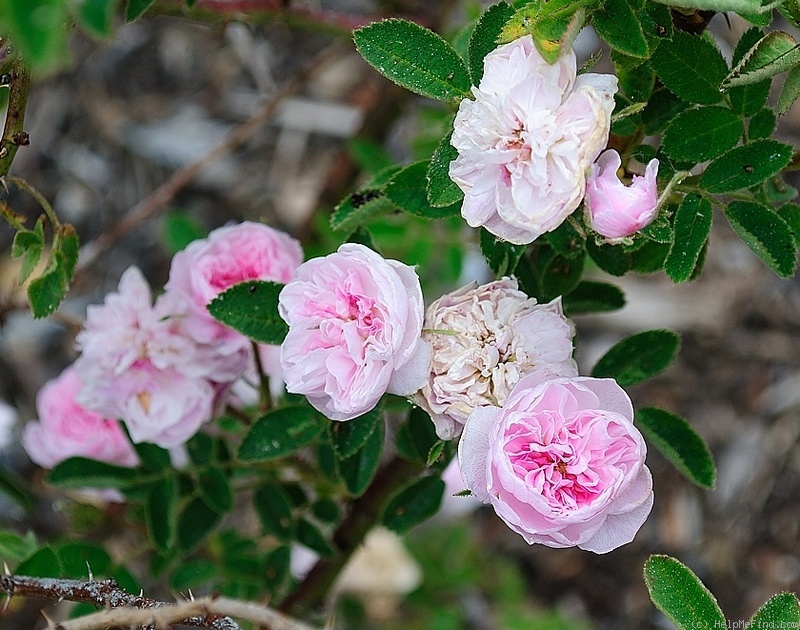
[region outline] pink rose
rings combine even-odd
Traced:
[[[207,238],[191,242],[186,249],[177,253],[172,261],[166,290],[178,293],[186,297],[190,304],[190,317],[185,320],[186,332],[200,343],[224,345],[236,348],[250,345],[245,337],[214,319],[208,312],[206,307],[216,296],[236,284],[250,280],[265,280],[286,284],[292,277],[296,269],[303,261],[303,253],[299,242],[287,234],[257,222],[245,222],[212,230]]]
[[[215,403],[233,379],[239,376],[247,365],[248,349],[244,348],[237,353],[218,355],[211,346],[198,343],[183,332],[182,323],[187,311],[186,299],[177,294],[166,292],[152,305],[150,288],[139,270],[132,266],[122,275],[118,291],[108,294],[103,304],[88,307],[86,324],[75,340],[82,353],[73,366],[84,386],[77,396],[78,403],[105,417],[118,418],[125,422],[132,440],[137,443],[145,441],[169,448],[183,444],[206,422],[212,419]]]
[[[29,422],[23,430],[22,444],[32,461],[45,468],[52,468],[61,461],[74,456],[81,456],[122,466],[133,467],[137,465],[138,459],[119,423],[87,409],[76,402],[76,395],[83,385],[73,368],[67,368],[55,379],[48,381],[40,390],[35,399],[39,422]]]
[[[607,143],[618,80],[612,75],[586,73],[576,77],[576,62],[573,50],[564,53],[555,64],[548,64],[536,49],[530,35],[496,48],[485,59],[483,77],[478,87],[473,87],[474,100],[463,99],[456,115],[451,143],[459,152],[458,158],[450,164],[450,176],[465,194],[461,214],[472,227],[483,226],[496,236],[516,244],[529,244],[542,234],[556,229],[580,204],[585,192],[585,172]]]
[[[644,462],[646,451],[644,440],[633,424],[633,409],[627,394],[611,379],[550,377],[537,372],[521,379],[503,408],[485,407],[476,409],[468,420],[459,447],[459,457],[464,481],[477,499],[492,505],[498,515],[530,544],[539,543],[558,548],[574,546],[597,553],[605,553],[632,540],[650,512],[653,503],[652,478]]]
[[[425,316],[423,338],[431,345],[432,357],[428,378],[422,388],[415,396],[415,401],[430,414],[440,438],[451,439],[459,435],[465,422],[474,409],[481,406],[503,406],[511,390],[523,376],[537,369],[548,369],[556,375],[577,376],[577,366],[572,358],[574,325],[563,315],[560,297],[547,304],[541,304],[518,289],[517,281],[509,277],[483,285],[471,284],[438,299],[429,306]]]
[[[386,260],[365,246],[357,244],[344,244],[335,253],[308,261],[299,267],[295,276],[280,293],[279,313],[291,328],[280,349],[283,376],[289,392],[305,395],[311,404],[330,419],[340,421],[352,419],[372,409],[385,392],[408,396],[424,383],[429,357],[428,347],[420,338],[423,316],[423,299],[418,277],[412,268],[395,260]]]
[[[653,159],[647,164],[644,176],[634,175],[631,185],[626,186],[618,179],[617,172],[621,165],[621,158],[615,150],[608,150],[603,153],[593,165],[587,182],[585,207],[589,221],[596,232],[613,242],[632,235],[647,226],[657,214],[658,194],[656,179],[659,163],[657,159]]]

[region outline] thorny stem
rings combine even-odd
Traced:
[[[64,600],[89,604],[111,608],[159,609],[172,604],[137,595],[131,595],[121,588],[114,579],[96,581],[92,579],[85,581],[9,575],[0,575],[0,592],[4,593],[10,598],[14,596],[32,597],[59,601]],[[239,626],[229,617],[214,613],[198,615],[191,615],[181,621],[186,625],[208,628],[212,630],[239,630]]]
[[[309,77],[339,55],[343,48],[338,43],[330,46],[316,56],[294,77],[289,81],[263,105],[261,109],[234,130],[219,144],[202,156],[173,174],[170,179],[142,200],[123,217],[97,238],[83,247],[76,270],[76,276],[99,259],[101,255],[118,241],[124,235],[144,221],[156,215],[165,208],[181,190],[191,183],[202,170],[250,139],[253,135],[265,122],[271,118],[277,107],[283,100],[298,90]]]
[[[367,490],[365,494],[351,503],[348,514],[334,533],[332,541],[339,552],[334,558],[319,560],[299,586],[281,604],[279,609],[291,615],[315,609],[324,603],[336,578],[348,560],[361,543],[368,532],[376,523],[385,504],[395,491],[420,472],[421,466],[396,457],[382,468]]]
[[[6,117],[2,138],[0,138],[0,177],[7,175],[19,147],[29,145],[29,139],[23,128],[31,77],[29,71],[17,57],[11,66],[8,78],[8,85],[9,93]],[[7,50],[4,46],[3,50]]]

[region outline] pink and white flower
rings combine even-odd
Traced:
[[[547,369],[555,375],[577,376],[577,366],[572,358],[574,326],[564,315],[559,297],[548,304],[541,304],[518,289],[517,281],[509,277],[480,286],[473,283],[436,300],[427,309],[423,329],[423,338],[431,345],[432,357],[427,381],[415,397],[415,402],[430,414],[440,438],[451,439],[460,435],[463,426],[474,409],[485,406],[503,406],[511,390],[523,376],[537,369]]]
[[[615,150],[609,150],[602,153],[596,163],[592,165],[586,188],[585,208],[588,221],[596,232],[612,242],[617,242],[636,233],[648,225],[656,215],[658,207],[658,193],[656,180],[659,164],[656,158],[647,163],[644,176],[634,175],[630,186],[625,186],[616,175],[621,165],[621,158]]]
[[[88,409],[77,402],[76,398],[82,384],[74,369],[68,368],[55,379],[48,381],[39,391],[36,398],[36,409],[40,421],[28,423],[23,430],[22,444],[32,461],[45,468],[50,468],[70,457],[81,456],[122,466],[133,467],[137,465],[138,459],[119,422]]]
[[[305,395],[312,405],[332,420],[342,421],[352,419],[372,409],[385,392],[408,396],[421,387],[427,372],[429,349],[420,337],[423,317],[423,300],[418,276],[412,268],[398,261],[385,259],[361,244],[344,244],[335,253],[308,261],[299,267],[294,278],[284,287],[279,297],[279,312],[290,328],[280,350],[283,376],[289,392]]]
[[[644,440],[633,424],[633,407],[627,395],[612,379],[552,377],[546,373],[534,372],[519,381],[503,407],[480,407],[469,417],[459,447],[459,459],[464,481],[477,499],[492,505],[498,515],[530,544],[537,543],[559,548],[574,546],[597,553],[605,553],[631,541],[648,516],[653,504],[652,477],[644,463],[646,452]]]
[[[479,86],[472,89],[475,99],[462,100],[455,121],[451,143],[459,152],[458,158],[450,164],[450,176],[465,194],[461,213],[471,227],[483,226],[494,235],[516,244],[526,244],[557,227],[578,207],[585,193],[585,172],[607,143],[617,83],[613,75],[587,73],[576,77],[576,55],[570,49],[553,64],[548,64],[535,48],[532,37],[528,35],[497,48],[485,58],[483,77]]]
[[[84,386],[76,396],[80,404],[106,417],[118,418],[125,422],[132,439],[136,442],[148,441],[168,449],[182,444],[212,417],[214,404],[227,385],[217,381],[224,365],[229,365],[231,355],[218,357],[210,347],[201,345],[183,333],[181,323],[186,314],[186,301],[177,294],[163,294],[153,305],[149,286],[139,270],[132,266],[122,275],[118,291],[108,294],[103,304],[88,307],[84,330],[77,335],[76,343],[82,353],[73,366]],[[238,361],[246,367],[247,353],[243,350]],[[240,374],[228,367],[234,373],[229,382]]]

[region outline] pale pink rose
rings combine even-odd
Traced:
[[[604,152],[592,166],[587,182],[585,205],[588,220],[595,231],[613,242],[632,235],[647,226],[657,214],[658,194],[656,179],[659,163],[655,158],[647,164],[644,176],[634,175],[630,186],[625,186],[616,175],[621,165],[621,158],[615,150],[609,150]]]
[[[126,437],[119,423],[87,409],[76,401],[76,395],[83,385],[73,368],[67,368],[55,379],[48,381],[39,391],[36,398],[36,408],[39,418],[39,422],[29,422],[23,430],[22,444],[32,461],[45,468],[52,468],[61,461],[74,456],[81,456],[122,466],[132,467],[137,465],[138,459],[133,448]]]
[[[418,276],[413,268],[394,260],[386,260],[365,246],[357,244],[343,244],[336,253],[308,261],[299,267],[295,276],[280,293],[279,313],[291,328],[281,347],[281,365],[288,392],[305,395],[311,404],[330,419],[340,421],[352,419],[372,409],[386,392],[407,396],[419,389],[425,379],[429,358],[429,348],[420,338],[423,316],[423,300]]]
[[[653,503],[652,477],[644,463],[646,452],[644,440],[633,424],[633,409],[627,394],[611,379],[551,377],[545,373],[534,372],[519,382],[503,408],[483,407],[475,410],[466,424],[459,447],[459,459],[464,481],[477,499],[490,504],[511,529],[518,533],[530,544],[539,543],[558,548],[574,546],[597,553],[605,553],[631,541],[649,514]]]
[[[173,369],[159,370],[146,360],[132,366],[116,378],[95,383],[91,388],[84,388],[79,397],[87,406],[111,417],[117,417],[123,420],[134,443],[149,442],[168,449],[183,445],[207,422],[211,420],[219,392],[205,379],[188,377]]]
[[[458,158],[450,164],[450,176],[465,194],[461,214],[472,227],[482,226],[495,235],[515,244],[526,244],[555,229],[578,207],[585,193],[585,172],[607,143],[618,80],[612,75],[586,73],[576,77],[576,62],[573,50],[564,53],[555,64],[549,64],[541,57],[529,35],[494,49],[484,60],[484,74],[479,86],[472,89],[475,99],[462,100],[455,121],[451,143],[459,152]]]
[[[207,306],[215,297],[235,284],[251,280],[261,280],[287,283],[303,260],[303,253],[299,242],[285,233],[257,222],[245,222],[215,229],[204,239],[194,241],[175,255],[172,261],[166,290],[181,294],[189,300],[191,317],[186,319],[185,328],[192,337],[202,343],[237,347],[250,344],[245,337],[214,319],[207,311]]]
[[[75,339],[81,354],[73,366],[84,386],[76,397],[80,404],[106,417],[118,418],[124,422],[134,443],[147,441],[169,449],[182,444],[213,416],[215,403],[222,399],[232,381],[240,375],[247,365],[249,348],[228,354],[218,354],[211,345],[200,344],[185,334],[182,323],[188,312],[186,298],[174,293],[164,293],[153,305],[149,286],[139,270],[132,266],[122,275],[117,292],[108,294],[103,304],[88,307],[85,327]]]
[[[440,438],[451,439],[459,435],[467,419],[475,408],[485,406],[503,406],[511,390],[523,376],[537,369],[548,369],[555,375],[577,376],[577,366],[572,358],[574,326],[564,315],[559,297],[547,304],[541,304],[518,289],[517,281],[509,277],[480,286],[473,283],[440,298],[428,307],[423,326],[423,337],[431,346],[432,358],[428,377],[423,387],[415,396],[415,402],[430,414]]]

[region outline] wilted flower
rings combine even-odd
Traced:
[[[611,379],[551,377],[547,373],[535,372],[519,381],[503,408],[485,407],[476,409],[467,422],[459,447],[459,458],[464,482],[477,499],[490,504],[511,529],[520,534],[529,544],[538,543],[553,547],[575,546],[598,553],[605,553],[631,541],[649,514],[653,504],[652,477],[644,463],[646,452],[644,440],[633,424],[633,409],[627,394]]]
[[[483,226],[498,237],[517,244],[526,244],[559,226],[569,214],[577,208],[585,193],[585,172],[607,143],[618,80],[612,75],[586,73],[576,77],[576,62],[573,50],[564,53],[555,64],[547,64],[535,47],[529,35],[499,47],[485,58],[483,77],[478,87],[473,87],[474,100],[466,99],[461,102],[456,118],[451,142],[460,155],[450,166],[450,176],[465,193],[461,214],[472,227]]]
[[[425,378],[429,357],[428,347],[420,338],[423,315],[423,300],[418,276],[412,268],[395,260],[386,260],[362,244],[344,244],[335,253],[308,261],[299,267],[295,276],[279,294],[279,313],[291,327],[281,347],[281,363],[288,392],[305,395],[311,404],[331,419],[340,421],[352,419],[372,409],[385,392],[406,396],[418,390]]]
[[[656,215],[658,203],[658,193],[656,179],[659,163],[657,159],[653,159],[647,164],[644,176],[634,175],[630,185],[626,186],[618,179],[617,172],[621,165],[621,158],[615,150],[609,150],[604,152],[592,166],[587,182],[585,206],[589,222],[595,231],[613,242],[632,235],[649,224]]]
[[[119,422],[87,409],[75,401],[82,384],[74,369],[68,368],[55,379],[48,381],[39,391],[36,398],[36,406],[39,422],[28,422],[23,431],[22,444],[32,461],[45,468],[51,468],[69,457],[80,456],[128,467],[137,466],[138,459]]]
[[[547,304],[541,304],[518,289],[516,279],[505,278],[480,286],[474,283],[438,299],[427,308],[422,337],[431,345],[432,358],[427,381],[414,400],[432,416],[439,438],[450,439],[456,437],[475,408],[485,406],[502,406],[511,390],[522,377],[536,369],[547,369],[557,375],[577,376],[576,364],[572,358],[574,327],[563,314],[560,297]]]

